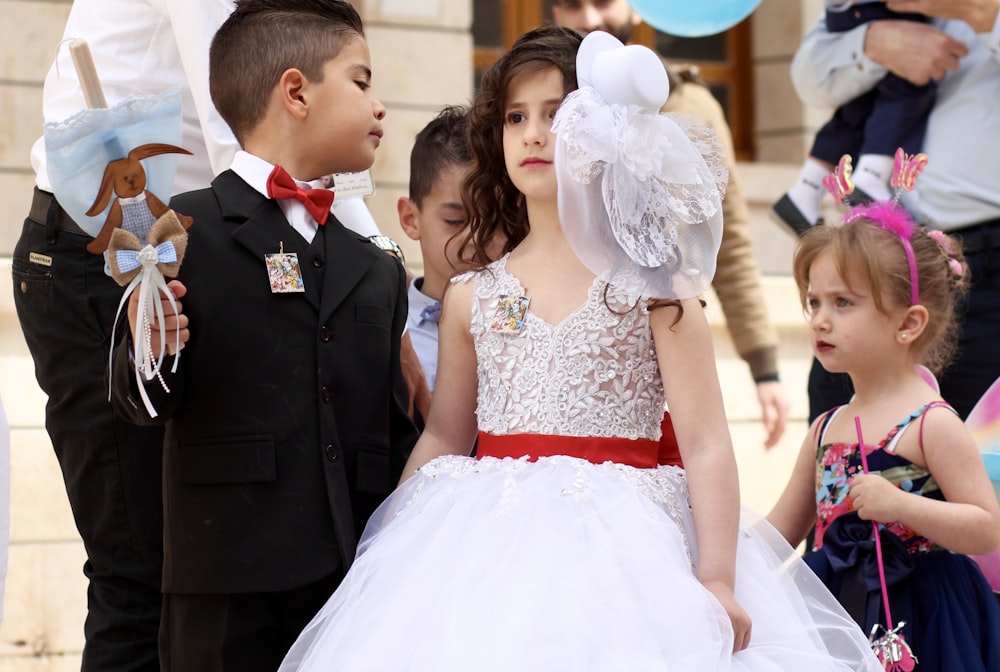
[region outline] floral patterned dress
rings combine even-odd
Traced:
[[[900,522],[890,521],[879,525],[891,616],[895,622],[905,621],[903,633],[918,659],[919,672],[937,670],[971,672],[1000,670],[1000,607],[977,564],[967,556],[949,552]],[[849,494],[850,479],[864,471],[857,443],[825,443],[826,428],[843,406],[828,413],[820,422],[816,472],[816,494],[817,516],[815,546],[804,558],[866,632],[885,622],[872,522],[859,519]],[[952,408],[943,402],[930,402],[907,416],[876,444],[864,446],[869,470],[880,474],[901,489],[918,496],[941,500],[945,499],[932,474],[893,451],[905,431],[916,424],[918,432],[925,413],[933,407]]]

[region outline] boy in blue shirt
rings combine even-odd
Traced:
[[[458,258],[467,222],[461,196],[461,186],[472,164],[466,136],[468,113],[466,108],[452,106],[444,109],[417,135],[410,156],[409,196],[400,198],[397,204],[400,226],[408,237],[419,242],[423,259],[424,275],[413,280],[408,291],[409,308],[407,322],[407,330],[424,371],[429,388],[433,392],[436,374],[438,351],[438,320],[444,293],[452,277],[471,268],[471,264]]]

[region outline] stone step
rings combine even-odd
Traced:
[[[0,672],[7,670],[11,658],[75,657],[78,671],[80,653],[84,644],[83,623],[86,612],[86,580],[82,572],[85,555],[82,544],[77,540],[43,542],[11,543],[5,601],[5,618],[0,627]],[[28,667],[8,669],[60,669],[62,668]]]
[[[12,544],[47,544],[75,540],[78,536],[66,495],[60,470],[48,436],[43,428],[15,428],[11,432],[11,456],[12,472],[10,498],[10,539]]]

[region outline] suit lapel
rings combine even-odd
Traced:
[[[260,262],[261,274],[266,277],[265,255],[278,253],[283,242],[285,253],[298,252],[300,264],[305,263],[305,252],[307,245],[300,235],[289,225],[280,208],[274,201],[263,196],[231,171],[226,171],[218,176],[212,185],[218,199],[224,220],[232,226],[232,238]],[[305,298],[317,311],[320,306],[320,289],[315,282],[309,282],[309,276],[304,276]]]
[[[357,235],[349,231],[331,214],[326,225],[325,240],[326,248],[325,253],[326,265],[320,311],[320,323],[325,323],[334,311],[355,288],[369,268],[377,259],[376,254],[383,254],[371,245],[367,245],[357,239]]]

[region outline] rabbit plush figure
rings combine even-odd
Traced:
[[[88,251],[99,255],[106,251],[113,231],[119,227],[134,233],[144,244],[154,222],[171,209],[151,192],[146,190],[147,177],[140,160],[154,156],[171,153],[191,155],[189,151],[173,145],[161,143],[150,143],[133,148],[124,159],[108,162],[98,194],[93,204],[86,214],[92,217],[105,210],[114,193],[115,198],[101,231],[87,246]],[[189,217],[177,215],[186,230],[194,221]]]

